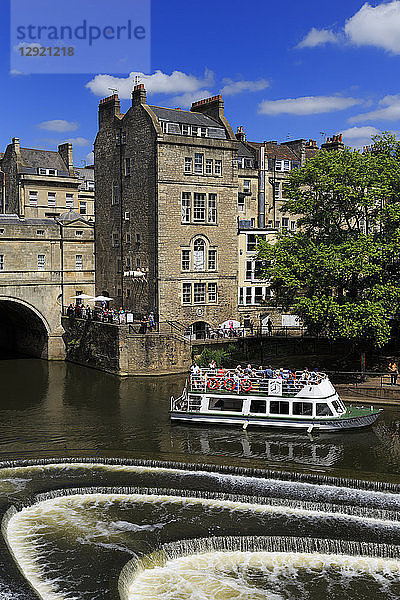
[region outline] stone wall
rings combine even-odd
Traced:
[[[161,375],[188,371],[191,363],[191,343],[175,334],[160,334],[150,333],[144,335],[132,333],[129,327],[65,317],[62,322],[65,330],[64,339],[67,349],[67,360],[73,362],[120,375]]]

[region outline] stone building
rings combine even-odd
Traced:
[[[210,325],[214,327],[226,320],[237,316],[237,249],[238,183],[237,139],[225,117],[222,98],[217,96],[194,103],[189,111],[147,105],[144,85],[135,85],[132,96],[132,105],[125,114],[120,112],[120,102],[117,94],[102,100],[99,107],[99,129],[95,143],[96,203],[96,279],[98,292],[111,295],[121,305],[137,313],[155,310],[161,321],[172,320],[192,329],[198,335]]]
[[[262,265],[255,260],[258,237],[273,240],[280,230],[295,231],[297,218],[281,213],[289,173],[318,150],[316,143],[302,139],[279,144],[275,142],[248,142],[242,126],[235,134],[225,117],[222,98],[218,96],[195,102],[189,111],[147,105],[144,85],[135,85],[132,95],[132,104],[126,113],[121,113],[119,97],[115,95],[101,100],[99,107],[99,129],[95,143],[96,203],[96,272],[97,292],[114,298],[116,304],[139,314],[154,310],[162,321],[171,320],[190,328],[194,334],[201,335],[208,327],[215,328],[229,318],[243,322],[248,316],[257,326],[268,314],[276,325],[281,325],[281,313],[270,306],[271,290],[262,276]]]
[[[43,358],[60,359],[65,358],[65,346],[62,338],[63,332],[61,321],[62,306],[76,301],[71,298],[81,293],[94,295],[94,225],[83,219],[79,214],[70,211],[63,214],[57,219],[45,219],[23,218],[15,214],[0,214],[0,348],[5,347]]]
[[[285,321],[280,310],[272,306],[272,294],[267,282],[263,277],[263,263],[256,259],[257,240],[262,239],[273,242],[280,231],[296,231],[298,216],[285,214],[282,209],[285,198],[285,188],[291,170],[297,168],[319,150],[314,140],[307,141],[303,139],[285,142],[280,144],[276,141],[254,142],[247,141],[242,125],[237,131],[236,136],[239,141],[238,156],[238,298],[239,321],[243,322],[246,316],[255,326],[263,326],[270,317],[275,326],[281,326]]]
[[[66,143],[58,146],[58,151],[41,150],[20,147],[19,138],[13,138],[12,143],[8,145],[1,161],[2,176],[4,190],[0,212],[17,214],[21,217],[30,218],[57,218],[65,211],[74,210],[86,218],[94,218],[94,186],[93,169],[87,168],[80,169],[73,166],[73,155],[72,144]]]

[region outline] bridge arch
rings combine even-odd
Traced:
[[[2,353],[20,353],[35,357],[48,358],[48,353],[49,337],[51,333],[51,329],[47,320],[39,310],[29,303],[21,299],[8,296],[0,296],[0,349]]]

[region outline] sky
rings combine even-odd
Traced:
[[[81,166],[92,161],[91,153],[97,129],[97,110],[100,99],[118,89],[123,113],[129,108],[131,91],[137,75],[146,87],[149,104],[188,109],[192,101],[222,93],[227,118],[234,130],[242,124],[249,140],[315,139],[319,145],[327,136],[342,132],[344,142],[355,148],[371,143],[371,135],[382,131],[400,132],[400,93],[398,79],[400,56],[400,0],[363,2],[358,0],[318,0],[274,2],[270,0],[204,0],[200,3],[181,0],[152,0],[148,40],[151,35],[151,55],[143,57],[125,40],[121,42],[123,61],[111,63],[102,43],[93,44],[93,61],[80,61],[79,73],[22,74],[10,64],[10,48],[16,48],[11,36],[10,17],[23,14],[20,4],[10,7],[10,1],[20,3],[24,0],[0,0],[0,82],[0,152],[16,136],[23,147],[55,149],[60,142],[73,142],[75,165]],[[25,0],[38,8],[37,15],[56,20],[62,18],[56,9],[71,5],[60,0]],[[110,24],[115,17],[110,0],[88,0],[82,3],[93,16],[110,15]],[[117,5],[135,24],[137,4],[148,0],[124,0]]]

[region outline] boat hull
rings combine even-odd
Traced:
[[[287,417],[288,418],[265,416],[253,416],[233,415],[198,412],[177,411],[170,411],[170,417],[172,421],[176,421],[188,423],[199,423],[217,425],[235,425],[239,427],[271,427],[287,429],[287,428],[309,430],[340,431],[370,426],[375,422],[381,411],[377,410],[363,416],[347,417],[332,417],[323,419],[313,418],[306,418],[302,419]]]

